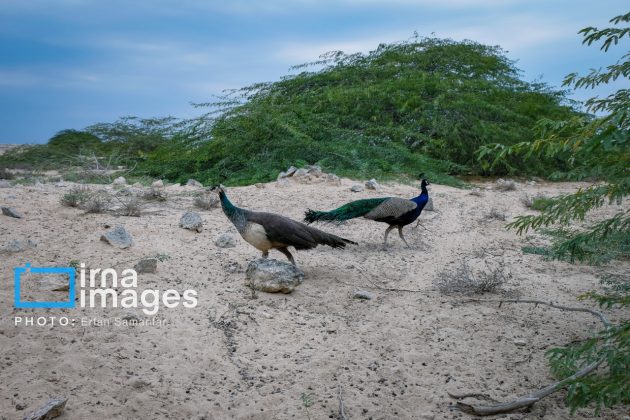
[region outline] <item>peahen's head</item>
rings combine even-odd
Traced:
[[[225,194],[225,187],[222,185],[213,185],[207,190],[213,192],[214,192],[220,195]]]

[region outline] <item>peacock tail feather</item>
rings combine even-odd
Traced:
[[[306,211],[304,221],[308,223],[311,223],[319,221],[323,222],[340,223],[344,221],[363,216],[390,198],[386,197],[384,198],[379,198],[363,199],[350,202],[336,209],[327,212],[323,211],[315,211],[310,209]]]

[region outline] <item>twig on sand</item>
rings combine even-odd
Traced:
[[[480,416],[485,416],[505,413],[524,408],[529,407],[543,398],[564,387],[574,380],[587,375],[594,371],[606,358],[600,358],[584,367],[572,375],[560,381],[555,382],[539,390],[511,401],[499,403],[492,405],[480,405],[468,404],[457,400],[457,408],[468,414]],[[591,309],[578,307],[571,307],[543,301],[527,299],[505,299],[501,300],[483,299],[469,299],[462,302],[499,303],[499,306],[504,303],[527,303],[536,305],[543,305],[562,310],[564,311],[588,313],[600,319],[605,328],[609,330],[611,323],[603,313]],[[470,395],[459,398],[452,396],[455,399],[460,399]]]
[[[345,413],[345,409],[344,404],[342,397],[342,393],[341,386],[337,384],[337,396],[339,403],[339,420],[346,420],[348,419]]]

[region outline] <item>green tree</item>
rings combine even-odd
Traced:
[[[234,91],[215,103],[201,104],[212,107],[210,113],[197,120],[195,152],[172,155],[172,147],[166,144],[149,157],[144,169],[155,173],[168,171],[168,156],[187,159],[194,173],[181,173],[180,177],[194,176],[200,179],[241,184],[271,180],[288,166],[302,163],[319,164],[328,170],[347,176],[389,177],[415,174],[421,170],[443,182],[455,183],[442,174],[505,172],[511,170],[539,172],[556,162],[516,161],[509,165],[481,166],[473,154],[481,145],[498,142],[512,144],[534,138],[533,124],[544,115],[561,120],[579,115],[566,103],[563,91],[555,91],[541,83],[528,83],[520,79],[520,72],[500,47],[483,45],[472,41],[457,42],[446,39],[414,37],[408,41],[381,45],[367,54],[327,53],[320,61],[297,66],[299,72],[272,83],[260,83]]]
[[[480,149],[478,157],[496,164],[516,156],[558,158],[566,163],[566,169],[553,174],[557,178],[592,180],[592,185],[578,192],[553,198],[539,214],[518,217],[507,226],[520,234],[532,229],[552,234],[553,244],[546,254],[553,258],[598,263],[615,258],[627,259],[630,255],[630,211],[625,200],[630,191],[630,90],[622,88],[604,98],[593,97],[585,103],[588,112],[606,114],[602,117],[583,115],[564,120],[541,119],[537,125],[541,138],[530,142],[521,142],[513,145],[497,144],[485,146]],[[573,410],[594,403],[597,408],[630,402],[630,321],[627,319],[579,345],[553,350],[549,353],[552,370],[561,377],[568,377],[586,363],[604,358],[606,370],[576,380],[570,385],[567,402]],[[588,75],[568,74],[563,85],[575,88],[592,88],[621,79],[627,82],[630,77],[630,53],[625,53],[619,61],[602,69],[592,70]],[[612,18],[613,27],[602,29],[589,27],[580,31],[586,44],[601,43],[601,49],[605,51],[630,37],[630,13]],[[608,287],[605,293],[589,293],[581,297],[592,299],[603,306],[626,307],[630,305],[630,280],[626,277],[609,277],[603,280]],[[588,222],[587,228],[570,229],[575,222],[583,222],[590,212],[607,204],[621,205],[620,210],[612,217]]]

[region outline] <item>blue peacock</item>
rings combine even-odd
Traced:
[[[387,239],[388,235],[392,229],[397,228],[400,237],[408,248],[409,246],[403,234],[403,227],[415,221],[420,215],[429,199],[429,194],[427,188],[430,184],[423,174],[420,174],[421,184],[421,193],[417,196],[411,199],[405,199],[397,197],[387,197],[357,200],[350,202],[336,209],[329,211],[321,211],[307,210],[304,220],[308,223],[319,222],[327,222],[340,223],[344,221],[360,217],[389,224],[385,232],[384,241],[384,245],[387,246]]]

